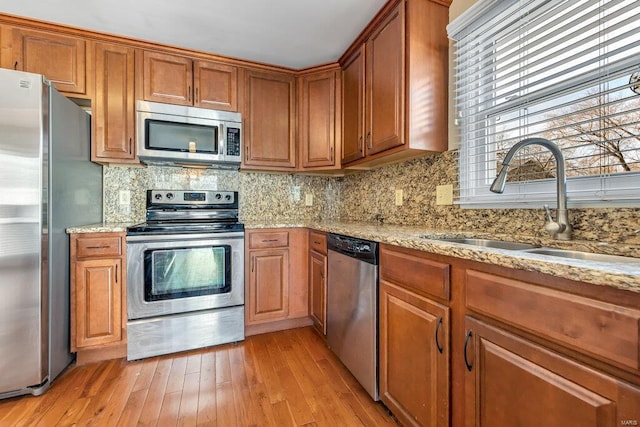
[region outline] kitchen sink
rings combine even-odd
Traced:
[[[487,239],[459,238],[435,238],[427,236],[423,236],[423,237],[446,242],[463,244],[475,246],[485,247],[509,250],[523,250],[536,248],[536,246],[524,243],[520,243],[507,241]]]
[[[640,264],[640,258],[611,255],[586,252],[570,250],[566,250],[542,247],[542,248],[525,249],[524,252],[543,255],[565,258],[599,262],[619,263],[624,264]]]
[[[485,247],[524,252],[555,257],[588,261],[624,264],[640,264],[640,258],[611,255],[571,250],[559,249],[544,247],[523,243],[489,239],[461,238],[438,238],[427,235],[423,235],[419,237],[446,242],[456,243],[480,247]]]

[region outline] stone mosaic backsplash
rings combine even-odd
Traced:
[[[421,226],[434,230],[491,233],[498,235],[527,236],[544,240],[549,238],[543,228],[545,220],[543,209],[462,209],[457,206],[436,206],[435,201],[436,185],[457,184],[456,152],[447,152],[338,178],[284,174],[190,169],[171,167],[104,167],[104,182],[105,222],[143,222],[145,212],[146,189],[233,190],[240,192],[240,216],[243,221],[273,223],[320,221],[350,221]],[[640,245],[640,209],[624,208],[604,208],[600,209],[570,209],[570,217],[574,230],[574,239],[595,242]],[[127,189],[131,191],[131,204],[119,205],[119,191]],[[395,206],[395,189],[403,189],[404,201],[402,206]],[[308,193],[313,196],[313,206],[305,206],[305,197]]]
[[[436,186],[446,184],[457,186],[457,152],[449,152],[404,162],[346,177],[340,187],[338,217],[344,221],[360,221],[373,222],[380,220],[390,224],[409,225],[422,225],[430,229],[438,230],[489,233],[498,235],[529,236],[545,240],[550,236],[544,231],[545,216],[543,209],[462,209],[457,206],[436,206]],[[570,209],[570,218],[573,228],[573,240],[579,240],[640,245],[640,209],[626,208],[576,209]],[[404,190],[404,205],[394,206],[394,192],[396,188]]]
[[[110,166],[103,169],[104,189],[104,214],[106,222],[144,222],[147,189],[204,190],[238,191],[240,195],[240,216],[243,221],[316,221],[326,217],[337,217],[337,205],[326,202],[336,200],[337,184],[329,178],[301,176],[290,174],[275,174],[242,172],[226,170],[196,169],[157,166],[139,167]],[[119,194],[121,190],[130,190],[130,205],[119,204]],[[305,206],[305,200],[307,194],[313,195],[313,206]]]

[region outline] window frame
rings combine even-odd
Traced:
[[[556,179],[543,179],[525,182],[508,182],[502,195],[491,193],[488,188],[498,172],[494,149],[497,143],[487,141],[487,130],[491,129],[491,117],[514,106],[510,101],[498,108],[494,105],[482,110],[474,105],[467,117],[461,117],[457,112],[459,111],[457,99],[455,103],[456,115],[456,131],[461,140],[458,147],[459,193],[455,203],[464,208],[539,208],[545,205],[556,206]],[[567,178],[568,206],[573,207],[640,207],[640,171],[618,173]],[[480,0],[448,25],[449,36],[453,41],[458,40],[489,23],[503,12],[513,7],[517,3],[526,4],[530,7],[540,7],[554,4],[554,0]],[[495,88],[491,87],[472,95],[459,102],[469,106],[469,100],[478,99],[478,104],[494,98]],[[475,79],[485,84],[491,74],[485,73]],[[485,161],[481,163],[468,160],[480,155],[485,156]],[[512,23],[518,22],[522,13],[518,11],[517,17],[513,18]],[[473,138],[473,142],[464,142],[465,134]],[[455,86],[458,73],[454,72],[452,77]],[[577,87],[574,79],[566,87]],[[453,64],[458,64],[454,57]]]

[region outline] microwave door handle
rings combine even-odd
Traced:
[[[224,132],[224,124],[220,123],[219,126],[219,134],[220,132],[219,139],[219,154],[222,158],[226,157],[225,154],[224,139],[225,141]]]

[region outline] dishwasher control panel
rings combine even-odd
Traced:
[[[327,237],[327,246],[328,250],[332,250],[373,264],[378,264],[378,243],[371,241],[335,234],[329,234]]]

